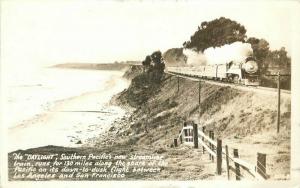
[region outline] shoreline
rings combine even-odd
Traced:
[[[30,119],[24,120],[18,125],[8,128],[8,146],[7,148],[9,152],[20,149],[26,149],[40,147],[49,145],[53,145],[69,147],[78,147],[88,138],[92,137],[109,128],[109,125],[117,119],[122,117],[127,114],[126,110],[114,105],[110,104],[110,99],[116,94],[120,92],[128,86],[128,81],[118,75],[111,75],[110,79],[104,83],[104,87],[96,91],[85,92],[77,96],[73,96],[65,99],[54,101],[50,109],[34,116]]]
[[[186,80],[182,80],[182,87],[179,95],[176,87],[177,83],[177,79],[169,79],[167,83],[163,83],[154,96],[152,93],[146,93],[149,98],[143,105],[138,105],[134,108],[127,108],[128,114],[112,122],[110,128],[102,132],[102,136],[98,135],[89,139],[78,148],[67,147],[47,146],[21,151],[21,153],[31,153],[40,154],[45,152],[50,153],[80,152],[84,155],[91,153],[99,153],[108,152],[113,155],[124,154],[132,155],[136,153],[146,155],[154,154],[163,156],[168,164],[160,173],[151,176],[128,174],[125,180],[227,180],[226,173],[224,173],[220,176],[216,176],[216,166],[209,158],[207,152],[203,153],[202,148],[196,149],[189,145],[180,145],[176,147],[172,144],[175,137],[182,128],[182,124],[186,119],[193,120],[197,123],[198,115],[197,107],[194,102],[198,97],[198,93],[192,91],[197,91],[198,85],[193,82]],[[216,138],[222,138],[225,145],[229,145],[230,151],[234,149],[239,149],[241,158],[255,165],[256,152],[264,152],[268,157],[267,172],[270,176],[270,180],[289,180],[289,176],[290,158],[289,154],[290,150],[290,124],[289,113],[290,99],[283,98],[282,123],[285,128],[278,136],[273,127],[275,121],[274,116],[274,99],[267,95],[262,95],[255,93],[249,91],[245,92],[229,88],[207,84],[203,84],[202,94],[203,98],[202,104],[204,108],[202,114],[202,122],[205,122],[206,131],[210,130],[214,130]],[[110,105],[118,104],[125,108],[130,105],[129,101],[137,100],[141,97],[145,97],[145,87],[141,89],[133,82],[126,91],[113,96],[110,101]],[[91,178],[86,180],[104,180]],[[12,158],[12,152],[8,156]],[[254,145],[256,149],[252,151]],[[213,121],[210,119],[214,117]]]

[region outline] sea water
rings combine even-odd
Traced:
[[[84,133],[84,130],[91,130],[91,127],[84,129],[78,125],[88,123],[96,130],[100,122],[96,120],[103,119],[101,116],[109,116],[109,114],[125,113],[116,106],[106,106],[112,96],[123,90],[128,86],[128,82],[122,78],[124,72],[120,71],[87,70],[73,69],[41,68],[28,72],[26,74],[8,75],[5,84],[5,98],[2,112],[4,115],[5,123],[4,127],[8,127],[8,135],[10,141],[8,150],[21,149],[46,145],[58,144],[62,146],[69,146],[71,141],[75,142],[77,137],[73,134],[85,135],[85,138],[91,136]],[[70,107],[64,111],[75,112],[69,117],[75,121],[69,121],[68,125],[53,125],[49,128],[49,123],[45,122],[46,127],[41,123],[36,123],[43,115],[51,113],[56,105],[65,100],[94,92],[102,92],[101,99],[94,99],[97,106],[82,108],[85,104],[80,104],[75,107]],[[106,111],[108,114],[95,114],[89,113],[86,115],[94,118],[86,118],[86,122],[82,122],[78,119],[79,124],[74,125],[77,116],[73,116],[76,111],[83,112],[85,111]],[[115,118],[120,117],[116,115],[106,119],[106,124],[111,124]],[[68,112],[60,116],[68,118]],[[93,103],[93,101],[84,101],[87,103]],[[49,132],[56,135],[49,136]],[[54,138],[59,136],[62,138]],[[95,133],[98,131],[92,131]]]

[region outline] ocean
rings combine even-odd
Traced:
[[[30,71],[30,74],[16,75],[9,75],[10,78],[5,81],[5,103],[2,111],[4,114],[4,127],[8,127],[9,150],[22,149],[47,145],[55,145],[68,146],[73,145],[79,140],[94,136],[98,134],[96,130],[101,126],[107,126],[112,123],[115,119],[125,114],[119,107],[109,105],[108,103],[112,96],[127,88],[129,84],[128,81],[122,78],[124,72],[120,71],[87,70],[73,69],[45,68],[41,68]],[[76,102],[69,104],[63,101],[69,101],[82,95],[84,99],[81,103]],[[79,113],[83,113],[87,117],[76,118]],[[84,127],[78,125],[86,123],[94,127]],[[53,140],[54,135],[46,137],[50,133],[56,134]],[[89,130],[90,134],[86,134],[86,130]],[[97,113],[96,117],[91,111]],[[56,119],[56,121],[51,123],[52,119]],[[93,96],[98,97],[93,100]],[[62,102],[64,107],[60,107]],[[77,134],[77,137],[73,135]]]

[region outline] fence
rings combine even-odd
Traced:
[[[209,158],[212,162],[216,162],[216,173],[221,176],[222,172],[222,165],[223,157],[226,161],[226,165],[227,177],[229,181],[231,172],[233,172],[236,180],[240,180],[245,177],[242,175],[241,170],[242,169],[249,174],[255,179],[264,180],[268,178],[266,171],[266,154],[261,153],[257,153],[257,164],[255,165],[249,163],[239,158],[238,149],[233,149],[233,155],[229,154],[229,150],[228,145],[222,146],[222,140],[220,139],[214,140],[214,132],[210,130],[208,135],[205,134],[205,127],[202,127],[202,130],[198,130],[198,125],[193,123],[189,124],[185,123],[183,127],[179,133],[178,137],[174,139],[174,147],[178,147],[180,143],[181,144],[187,144],[192,146],[195,148],[199,148],[199,143],[202,147],[203,154],[208,153]]]

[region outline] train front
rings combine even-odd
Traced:
[[[248,57],[245,61],[242,66],[242,72],[244,83],[245,85],[249,85],[256,86],[260,85],[259,72],[259,68],[257,63],[254,58],[250,57]]]

